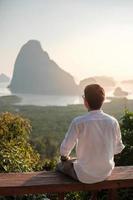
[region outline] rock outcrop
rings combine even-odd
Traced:
[[[113,92],[114,96],[119,97],[126,97],[128,94],[128,92],[124,91],[119,87],[117,87],[114,92],[114,94]]]
[[[50,58],[47,52],[43,51],[39,41],[35,40],[30,40],[22,47],[16,59],[13,76],[9,87],[12,92],[17,93],[41,94],[62,95],[73,95],[78,93],[78,87],[75,82],[73,77],[68,73],[62,69],[52,60]]]
[[[90,77],[85,79],[81,81],[80,80],[79,88],[80,86],[80,91],[84,91],[83,90],[86,85],[93,84],[100,84],[105,90],[106,91],[107,91],[114,87],[116,84],[115,80],[111,77],[105,76],[93,76],[95,77]]]

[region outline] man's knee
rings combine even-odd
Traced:
[[[69,171],[72,167],[73,164],[72,163],[69,159],[68,161],[63,161],[58,163],[56,167],[56,170],[59,171],[64,172]]]
[[[57,164],[56,170],[61,172],[73,178],[73,179],[78,180],[78,178],[74,169],[73,164],[73,160],[66,160],[68,161],[64,161]]]

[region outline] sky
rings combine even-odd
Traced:
[[[75,80],[78,81],[87,77],[104,75],[113,77],[117,80],[133,79],[133,1],[131,0],[55,0],[0,0],[0,73],[4,73],[11,77],[12,76],[15,60],[21,48],[28,40],[33,39],[39,40],[44,50],[48,52],[49,56],[62,68],[74,76]]]

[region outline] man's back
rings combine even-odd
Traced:
[[[75,139],[76,143],[76,151],[77,159],[74,163],[74,168],[78,177],[80,181],[87,183],[89,183],[98,182],[103,180],[108,176],[109,176],[112,171],[114,167],[114,154],[119,153],[124,147],[121,141],[120,135],[120,131],[118,123],[116,119],[104,113],[103,111],[99,110],[94,110],[83,116],[75,118],[72,123],[69,130],[69,142],[67,138],[65,139],[61,146],[61,150],[64,155],[64,150],[67,151],[67,147],[68,145],[68,150],[73,144]]]

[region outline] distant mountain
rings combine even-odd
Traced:
[[[45,94],[66,95],[70,95],[77,94],[78,92],[78,87],[75,82],[73,77],[68,73],[62,69],[52,60],[50,58],[47,52],[43,51],[39,41],[35,40],[30,40],[21,48],[16,60],[14,67],[14,71],[10,86],[9,87],[13,93],[20,93],[41,94]]]
[[[0,82],[9,82],[10,78],[9,80],[9,77],[2,73],[1,75],[0,73]]]
[[[80,82],[79,86],[81,91],[83,91],[84,87],[89,84],[99,84],[106,90],[107,90],[112,87],[115,87],[116,83],[114,79],[112,77],[104,76],[93,76],[95,77],[90,77],[85,79],[81,81]]]
[[[128,93],[127,91],[123,91],[120,87],[118,87],[114,90],[114,94],[113,92],[114,96],[119,97],[125,97],[129,94]]]
[[[125,80],[121,82],[124,84],[133,84],[133,80]]]

